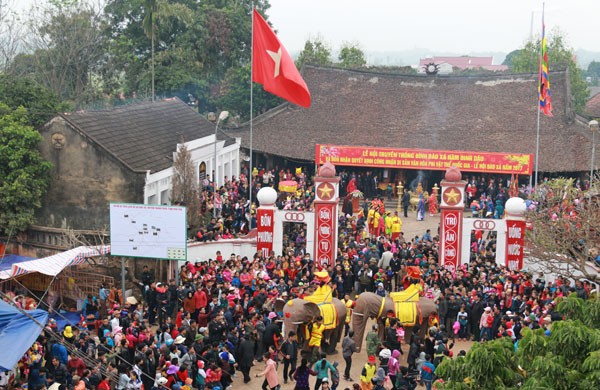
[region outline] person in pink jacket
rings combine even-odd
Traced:
[[[390,378],[391,383],[394,384],[396,383],[396,377],[400,371],[400,366],[399,361],[398,359],[400,355],[400,351],[396,349],[392,350],[392,355],[390,359],[389,357],[388,364],[388,374]]]
[[[484,309],[484,312],[480,320],[479,327],[480,325],[480,339],[484,341],[484,336],[487,341],[492,340],[492,329],[494,317],[491,309],[489,306]]]
[[[276,368],[276,362],[272,358],[270,353],[265,353],[264,358],[266,361],[266,366],[264,370],[260,373],[256,374],[256,378],[257,377],[265,376],[265,381],[263,382],[262,389],[265,390],[269,389],[274,390],[279,386],[279,382],[277,373]]]

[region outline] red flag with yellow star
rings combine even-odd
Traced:
[[[306,108],[310,107],[311,101],[310,93],[306,84],[299,72],[290,56],[273,31],[256,9],[253,10],[252,75],[252,81],[263,85],[265,90],[293,103]]]

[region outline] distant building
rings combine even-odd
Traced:
[[[439,65],[439,74],[447,74],[452,73],[452,69],[455,67],[462,70],[471,69],[476,69],[480,68],[485,70],[494,71],[505,71],[509,68],[505,65],[493,65],[493,57],[483,57],[461,56],[457,57],[447,56],[435,56],[420,59],[418,69],[418,73],[425,73],[425,66],[432,64]]]

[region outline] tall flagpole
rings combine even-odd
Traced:
[[[250,87],[250,119],[249,154],[250,159],[248,181],[249,214],[250,214],[249,228],[251,228],[252,210],[252,188],[253,180],[252,176],[253,164],[253,100],[253,62],[254,30],[254,6],[252,1],[251,6],[251,15],[252,19],[251,36],[251,64]]]
[[[537,112],[537,122],[536,141],[535,164],[535,180],[532,187],[532,191],[537,188],[538,182],[539,153],[540,133],[540,92],[541,84],[542,62],[542,49],[543,42],[540,42],[539,62],[538,73],[538,87]],[[545,28],[544,23],[545,2],[543,4],[542,19],[543,30]],[[542,36],[542,40],[545,38]]]

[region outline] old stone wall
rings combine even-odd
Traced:
[[[145,173],[132,171],[100,146],[74,129],[62,117],[56,117],[40,131],[44,139],[40,145],[40,150],[45,159],[52,163],[51,182],[48,193],[43,200],[43,206],[37,213],[37,225],[60,228],[96,230],[108,229],[109,221],[109,202],[143,203],[143,192]]]

